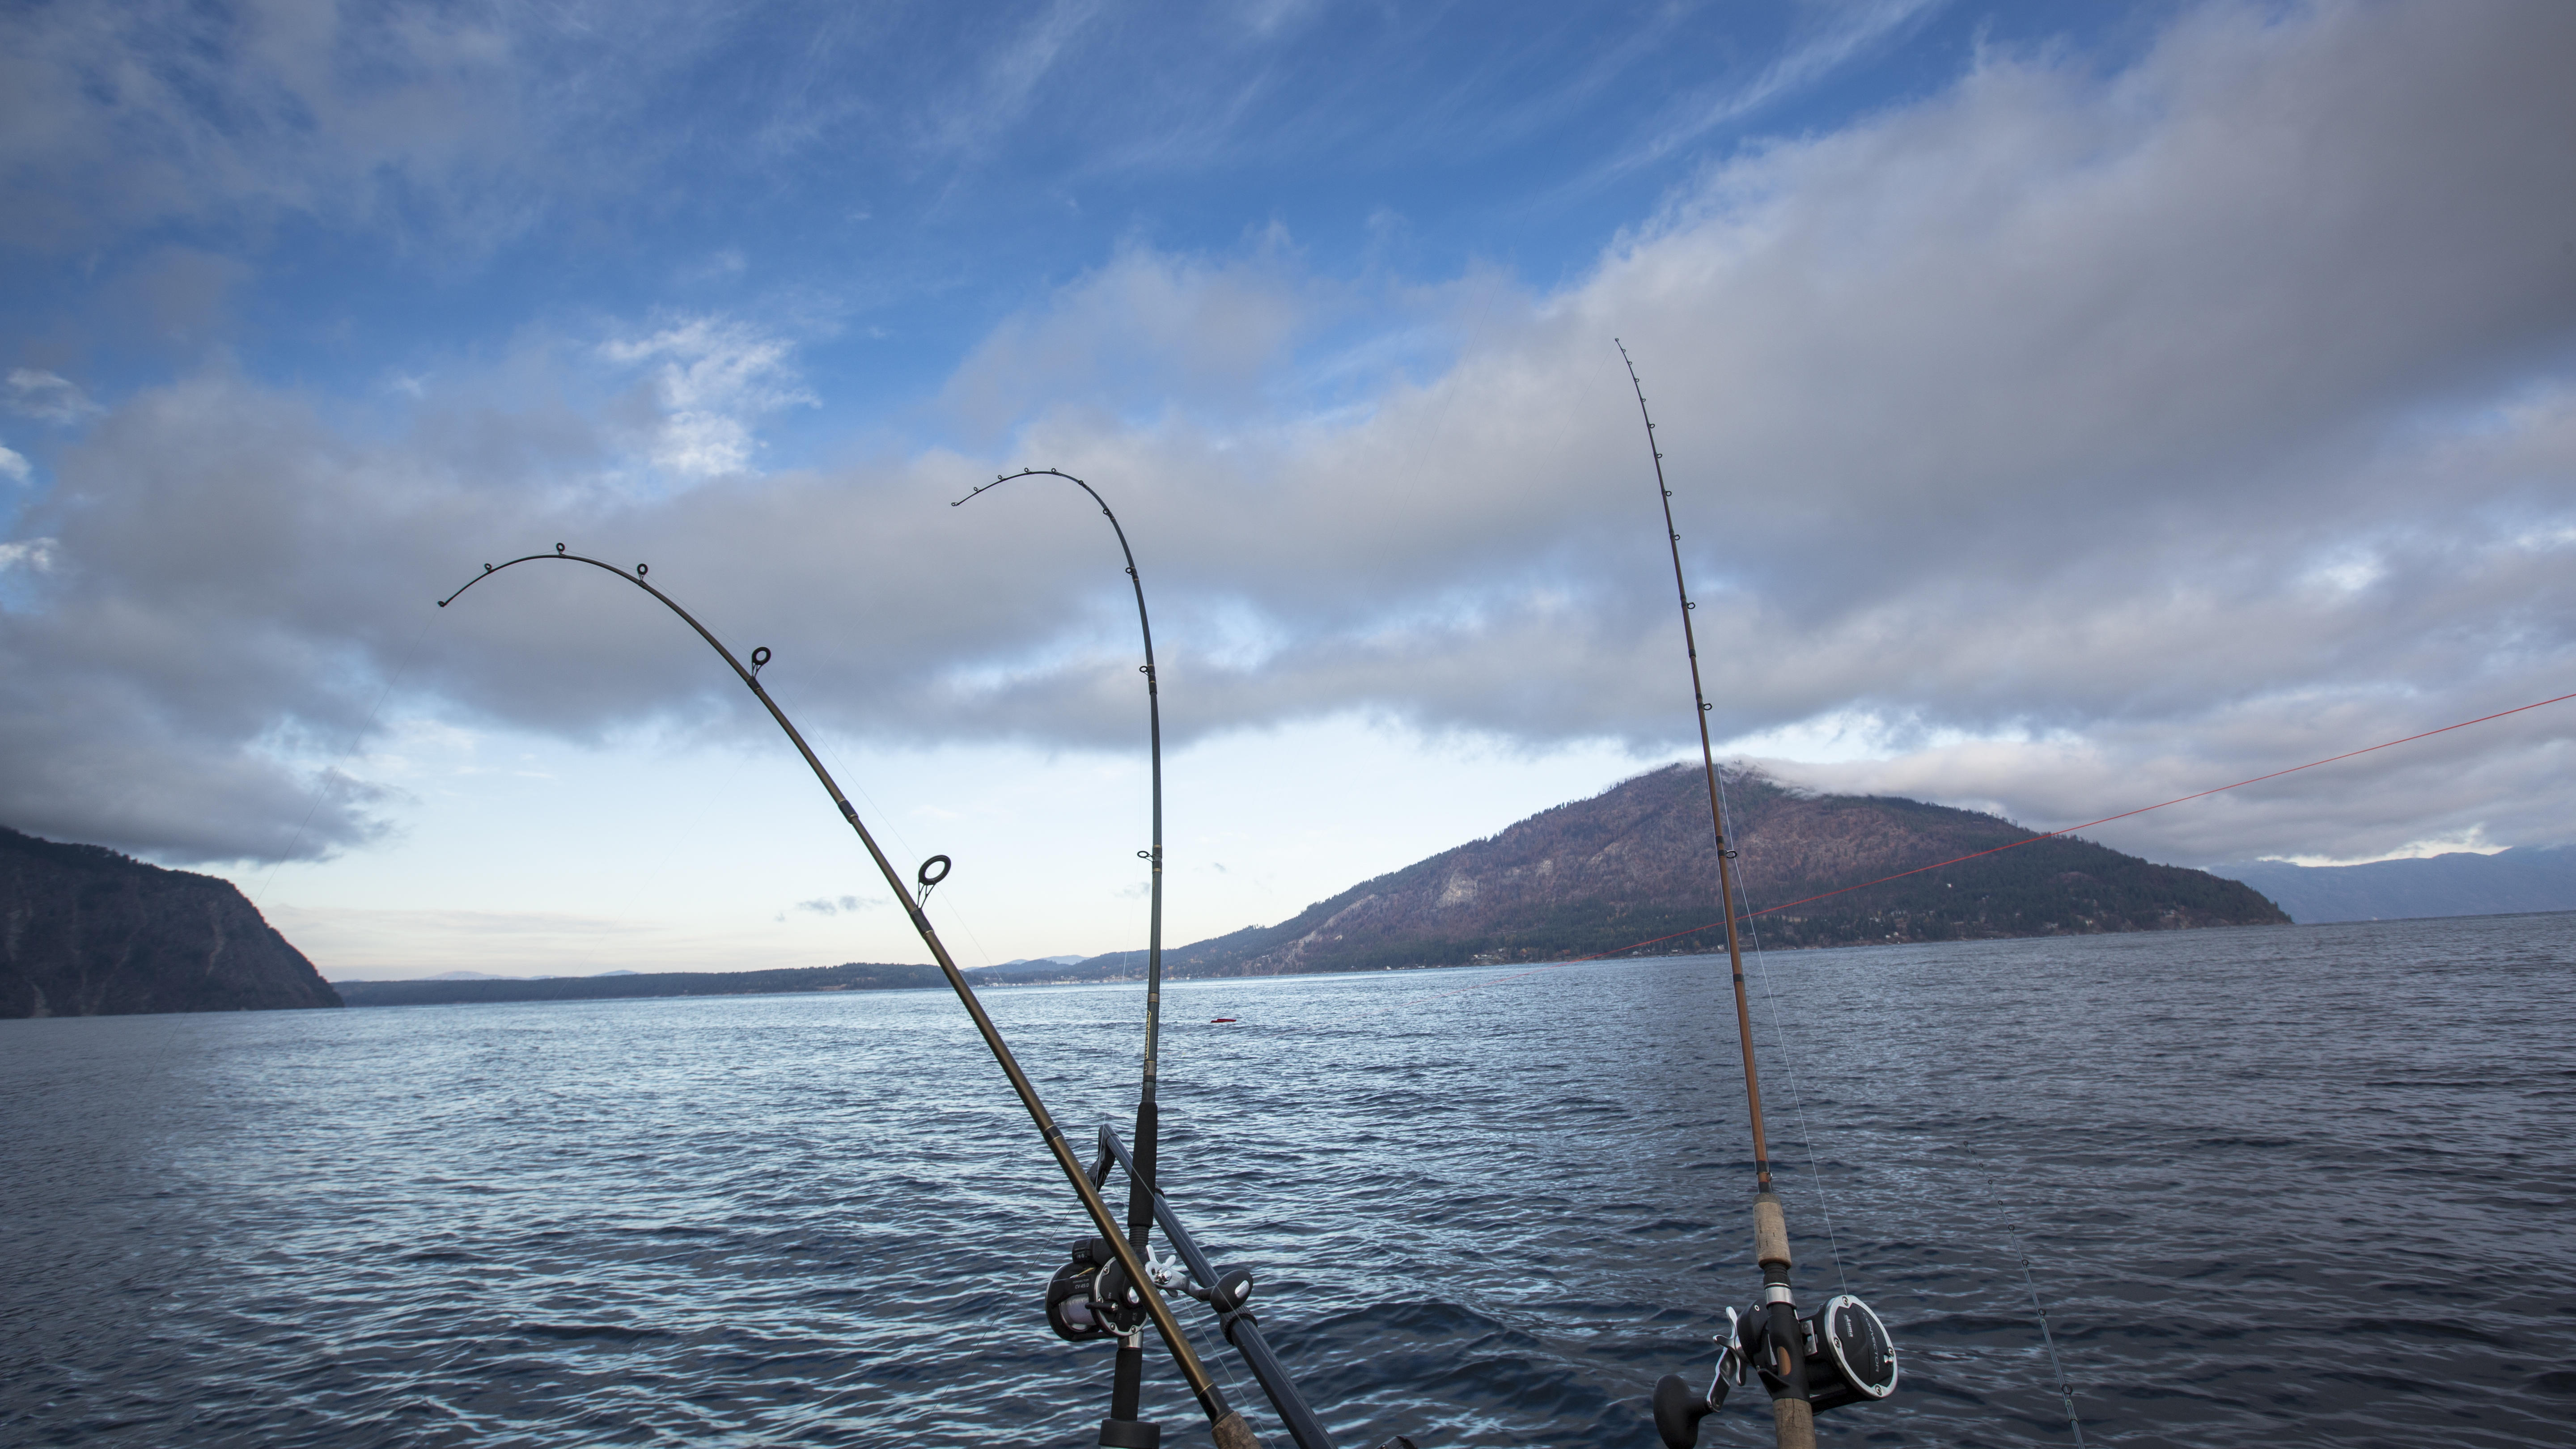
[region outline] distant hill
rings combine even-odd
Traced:
[[[342,1001],[306,958],[273,929],[233,884],[218,878],[153,866],[100,847],[52,842],[0,827],[0,981],[0,1018],[339,1007]]]
[[[351,1007],[740,995],[928,988],[944,986],[944,977],[930,964],[847,963],[835,966],[754,971],[642,973],[621,970],[582,977],[510,978],[453,973],[431,978],[389,981],[345,981],[337,983],[339,994]],[[1018,985],[1130,974],[1133,969],[1084,971],[1042,959],[971,970],[969,979],[978,985]]]
[[[2492,855],[2464,852],[2346,866],[2307,867],[2270,859],[2209,866],[2211,873],[2243,882],[2275,900],[2295,919],[2304,923],[2576,910],[2576,846],[2514,848]]]
[[[1165,951],[1166,970],[1178,977],[1331,972],[1486,962],[1566,959],[1673,935],[1650,950],[1675,954],[1723,949],[1723,930],[1697,930],[1719,916],[1703,775],[1675,765],[1634,778],[1598,796],[1534,815],[1498,833],[1355,886],[1275,926],[1255,927]],[[2289,918],[2251,887],[2195,870],[2157,865],[2073,838],[2045,839],[1994,816],[1888,797],[1820,796],[1745,770],[1727,775],[1746,897],[1757,910],[1960,856],[2031,840],[2015,850],[1760,917],[1757,929],[1765,946],[1796,947],[2288,923]],[[670,973],[525,980],[460,979],[338,983],[352,1006],[895,989],[940,984],[930,965],[852,965],[739,973]],[[1134,977],[1142,969],[1141,951],[1088,958],[1034,958],[972,972],[977,984],[1011,985]]]
[[[838,966],[738,972],[640,973],[625,971],[585,977],[468,978],[462,972],[431,979],[337,983],[341,996],[350,1006],[376,1006],[729,995],[909,988],[942,984],[934,965],[850,963]]]
[[[1634,778],[1598,796],[1539,813],[1498,833],[1355,886],[1275,926],[1249,928],[1164,953],[1173,975],[1249,975],[1551,959],[1596,953],[1680,932],[1651,950],[1675,953],[1723,949],[1723,930],[1692,930],[1717,918],[1715,856],[1702,771],[1677,764]],[[1765,946],[1798,947],[2288,923],[2289,917],[2251,887],[2195,870],[2153,864],[2079,839],[2061,837],[1758,918]],[[1896,798],[1820,795],[1787,787],[1755,771],[1727,772],[1745,901],[1757,910],[2034,837],[2034,833],[1994,816]]]

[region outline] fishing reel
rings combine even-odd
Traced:
[[[1140,1332],[1148,1317],[1143,1297],[1106,1240],[1095,1237],[1077,1242],[1070,1251],[1070,1261],[1056,1270],[1047,1287],[1044,1301],[1047,1323],[1060,1339],[1078,1343]]]
[[[1817,1413],[1849,1404],[1877,1402],[1893,1394],[1898,1382],[1898,1359],[1883,1321],[1859,1298],[1844,1293],[1827,1299],[1814,1313],[1798,1321],[1809,1403]],[[1736,1314],[1732,1332],[1721,1336],[1722,1351],[1708,1391],[1697,1396],[1679,1375],[1668,1375],[1658,1382],[1650,1402],[1658,1432],[1667,1449],[1693,1449],[1700,1420],[1723,1405],[1731,1387],[1741,1387],[1756,1374],[1775,1395],[1786,1386],[1770,1365],[1777,1361],[1767,1306],[1759,1301]]]

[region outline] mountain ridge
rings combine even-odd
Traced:
[[[230,881],[151,865],[102,847],[49,841],[0,826],[0,1018],[339,1007],[343,1001],[306,958],[278,933]]]
[[[2301,923],[2544,912],[2576,910],[2576,846],[2516,847],[2491,855],[2468,852],[2340,866],[2311,867],[2280,860],[2239,861],[2206,867],[2214,874],[2242,881],[2272,898]]]
[[[1559,960],[1638,946],[1674,955],[1723,949],[1705,785],[1697,768],[1674,765],[1636,776],[1594,796],[1542,811],[1488,836],[1355,884],[1288,919],[1165,949],[1166,973],[1176,978],[1351,971],[1509,961]],[[2249,886],[2191,869],[2153,864],[2077,838],[2041,836],[1997,817],[1895,797],[1825,795],[1784,785],[1752,769],[1726,772],[1742,882],[1753,909],[1839,891],[1754,918],[1762,944],[1789,947],[2288,923],[2289,917]],[[885,989],[940,984],[929,965],[850,965],[741,973],[660,973],[620,978],[338,983],[352,1005]],[[972,972],[977,982],[1004,985],[1136,978],[1143,954],[1133,949],[1080,959],[1032,958]],[[1937,872],[1844,889],[1980,851],[2000,851]]]
[[[1715,892],[1716,858],[1701,770],[1681,763],[1640,774],[1595,796],[1544,810],[1489,836],[1360,883],[1272,927],[1251,927],[1165,951],[1166,973],[1181,976],[1270,974],[1555,959],[1650,944],[1671,955],[1724,949]],[[1724,770],[1743,896],[1765,945],[1795,947],[2285,923],[2291,918],[2253,888],[2200,871],[2154,864],[2072,836],[2045,837],[1998,817],[1896,797],[1831,795],[1794,788],[1752,768]],[[1960,856],[1991,852],[1938,873],[1867,884]]]

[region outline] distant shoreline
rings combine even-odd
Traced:
[[[945,979],[929,964],[850,963],[842,966],[741,972],[631,973],[586,977],[332,982],[349,1007],[826,994],[849,991],[944,989]],[[1021,968],[1005,967],[967,968],[972,985],[1012,987],[1143,983],[1145,974],[1131,967],[1088,972],[1080,967]],[[1169,981],[1265,980],[1289,976],[1356,975],[1390,971],[1571,964],[1572,958],[1531,962],[1424,962],[1411,965],[1244,974],[1170,971]],[[2576,914],[2572,911],[2511,911],[2503,912],[2288,924],[2304,929],[2431,920],[2484,920],[2515,916]],[[1826,946],[1770,947],[1774,951],[1883,949],[1890,946],[1956,944],[1951,942],[1861,942]],[[1684,955],[1709,955],[1706,951],[1640,952],[1615,958],[1620,961],[1644,961]],[[1985,943],[2076,939],[2067,934],[1981,939]],[[2259,924],[2233,927],[2201,927],[2194,930],[2281,929],[2278,925]],[[2099,932],[2084,935],[2145,935],[2165,932]]]

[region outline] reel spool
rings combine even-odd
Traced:
[[[1143,1299],[1106,1241],[1097,1237],[1081,1240],[1070,1249],[1070,1261],[1056,1270],[1048,1285],[1043,1303],[1049,1327],[1063,1340],[1080,1343],[1140,1331],[1147,1317]]]
[[[1858,1298],[1846,1294],[1829,1297],[1816,1312],[1801,1319],[1809,1403],[1817,1413],[1849,1404],[1879,1402],[1894,1393],[1898,1379],[1897,1357],[1883,1321]],[[1725,1403],[1730,1387],[1743,1387],[1752,1371],[1770,1381],[1770,1371],[1757,1367],[1769,1361],[1769,1319],[1764,1305],[1757,1303],[1737,1314],[1733,1333],[1721,1338],[1723,1350],[1708,1390],[1700,1395],[1676,1374],[1659,1380],[1650,1401],[1654,1421],[1666,1449],[1691,1449],[1697,1442],[1700,1421]]]
[[[1802,1321],[1807,1337],[1806,1360],[1811,1402],[1817,1413],[1847,1404],[1882,1401],[1894,1392],[1898,1379],[1897,1356],[1882,1320],[1858,1298],[1844,1293],[1827,1299],[1817,1312]]]

